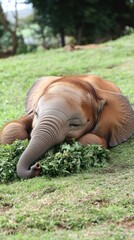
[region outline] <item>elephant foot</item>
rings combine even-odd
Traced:
[[[78,141],[80,143],[84,145],[92,144],[96,144],[104,146],[106,148],[107,148],[107,144],[105,139],[98,136],[94,134],[89,134],[91,133],[87,134],[86,134],[79,138]]]
[[[31,168],[31,170],[30,168],[32,175],[31,173],[31,178],[35,177],[39,175],[41,170],[41,167],[39,163],[34,164]]]
[[[22,124],[18,122],[11,122],[6,125],[5,126],[2,131],[1,134],[0,139],[0,143],[3,144],[12,144],[15,140],[19,139],[17,140],[22,140],[29,139],[29,136],[27,132]]]

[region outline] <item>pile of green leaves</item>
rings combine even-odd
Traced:
[[[18,178],[17,176],[16,169],[16,165],[21,155],[27,146],[28,145],[28,141],[16,141],[12,144],[10,145],[0,145],[0,182],[6,182],[14,180]]]
[[[84,146],[75,141],[74,140],[71,144],[65,143],[54,147],[49,150],[39,161],[42,170],[41,175],[53,177],[60,176],[66,176],[72,173],[77,173],[83,170],[88,169],[92,167],[103,167],[107,164],[110,159],[110,152],[106,149],[101,146],[97,145],[90,145]],[[16,171],[16,165],[21,155],[27,146],[29,141],[16,141],[11,145],[0,145],[0,182],[6,182],[14,180],[18,178]]]

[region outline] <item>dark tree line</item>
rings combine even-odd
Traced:
[[[124,32],[126,26],[134,28],[134,0],[68,0],[21,0],[27,3],[32,3],[35,10],[35,19],[29,22],[28,25],[34,22],[38,22],[39,30],[35,30],[38,36],[41,39],[43,47],[47,48],[52,47],[51,40],[57,39],[57,33],[60,38],[61,46],[65,46],[65,36],[72,36],[75,40],[75,44],[83,44],[97,42],[102,42],[106,41],[110,39],[115,39],[121,36]],[[0,0],[0,57],[6,57],[17,53],[30,51],[32,51],[28,49],[33,49],[34,46],[27,46],[24,42],[24,40],[20,30],[21,30],[21,25],[18,18],[17,4],[18,4],[17,0],[15,2],[14,23],[9,22],[6,15],[3,10],[2,5]],[[57,45],[58,47],[58,40]]]
[[[17,3],[17,1],[15,1],[15,9],[14,18],[15,22],[13,27],[7,19],[7,17],[3,10],[1,3],[0,4],[0,36],[1,38],[6,31],[9,35],[11,39],[12,45],[12,49],[6,52],[0,52],[0,57],[6,57],[11,55],[15,55],[17,50],[17,45],[18,41],[17,36],[18,20]],[[1,49],[1,45],[0,47]]]
[[[27,0],[27,2],[31,2],[36,10],[36,14],[40,19],[40,23],[51,27],[54,34],[60,34],[61,41],[61,45],[64,46],[65,44],[65,35],[72,35],[76,40],[77,44],[108,40],[109,39],[114,39],[122,35],[122,34],[126,25],[134,27],[134,0],[120,0],[122,1],[114,0]]]

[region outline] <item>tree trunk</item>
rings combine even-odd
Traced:
[[[18,43],[17,34],[16,36],[16,31],[13,31],[12,34],[12,54],[15,55],[17,50]]]
[[[6,15],[3,10],[1,3],[0,4],[0,21],[3,26],[5,30],[6,31],[7,31],[11,34],[12,42],[12,51],[10,53],[11,55],[15,55],[17,50],[17,41],[18,43],[17,35],[18,19],[17,3],[17,0],[15,2],[15,16],[14,14],[15,21],[14,30],[12,30],[12,28],[8,20],[7,19]],[[5,52],[4,54],[5,58],[7,53],[7,57],[8,55],[9,57],[9,52],[8,50],[6,54]],[[2,57],[2,52],[1,55]]]
[[[65,34],[64,29],[61,29],[60,31],[61,45],[63,48],[65,45]]]
[[[84,23],[82,23],[79,27],[77,33],[77,43],[79,46],[82,42],[82,39],[84,27]]]
[[[1,2],[0,4],[0,21],[3,26],[5,30],[11,32],[11,31],[8,20],[7,19],[2,7]]]

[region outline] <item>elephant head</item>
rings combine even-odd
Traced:
[[[36,105],[33,110],[34,112],[34,116],[32,125],[33,129],[31,133],[31,139],[28,146],[22,155],[18,163],[17,168],[17,172],[20,177],[32,177],[38,174],[39,169],[37,165],[33,165],[41,155],[45,153],[47,150],[53,146],[63,142],[65,140],[70,141],[72,138],[77,139],[91,131],[97,123],[98,120],[105,103],[104,100],[97,96],[96,92],[92,86],[92,85],[87,82],[81,81],[79,83],[72,79],[61,81],[61,79],[54,81],[46,87],[37,101]],[[29,99],[32,94],[32,89],[29,96],[27,94],[26,103],[26,109],[31,112],[30,106],[31,101]]]

